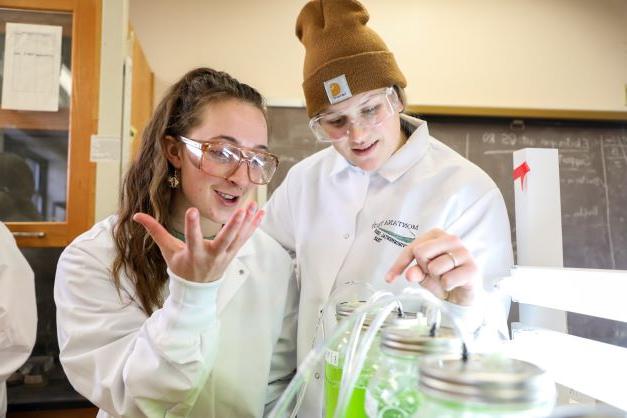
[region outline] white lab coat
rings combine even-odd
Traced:
[[[6,379],[26,362],[36,341],[37,315],[34,279],[34,274],[28,263],[19,250],[11,233],[4,224],[0,221],[0,417],[5,417],[7,407],[6,390]]]
[[[116,217],[109,217],[76,239],[61,255],[57,269],[55,292],[60,359],[67,376],[76,390],[100,408],[99,417],[258,417],[263,415],[265,407],[280,395],[296,365],[295,346],[297,295],[295,291],[291,258],[277,243],[261,231],[257,231],[241,249],[218,282],[203,284],[189,282],[168,272],[170,276],[164,306],[148,317],[133,298],[134,286],[126,275],[122,275],[120,295],[114,286],[111,271],[115,250],[111,234]]]
[[[376,172],[367,172],[349,164],[332,146],[320,151],[292,167],[283,183],[276,189],[268,202],[262,228],[289,250],[295,251],[301,287],[300,296],[298,338],[298,354],[299,364],[320,337],[318,318],[333,289],[341,292],[347,282],[368,282],[377,289],[398,292],[408,284],[405,280],[398,280],[392,285],[385,283],[383,277],[401,251],[403,244],[433,228],[439,228],[460,237],[474,257],[483,276],[485,289],[490,292],[499,278],[509,275],[513,260],[509,223],[503,198],[495,183],[481,169],[429,135],[427,123],[405,115],[400,116],[416,128],[405,144]],[[485,316],[499,317],[502,324],[506,318],[503,305],[508,306],[508,301],[494,301],[487,297],[481,305],[490,306],[489,313],[466,309],[447,303],[449,308],[462,319],[480,325]],[[299,418],[320,417],[322,373],[320,370],[303,401]]]

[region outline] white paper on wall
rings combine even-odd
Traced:
[[[90,156],[90,162],[110,162],[119,161],[121,157],[121,141],[120,137],[111,136],[91,135]]]
[[[59,80],[61,61],[62,27],[58,26],[11,23],[6,23],[2,100],[1,108],[6,109],[40,111],[58,111],[59,103]]]

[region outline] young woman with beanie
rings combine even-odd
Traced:
[[[272,238],[256,228],[264,215],[249,199],[257,185],[268,183],[276,170],[278,159],[267,151],[267,122],[261,94],[223,72],[202,68],[191,71],[172,86],[157,108],[144,132],[140,150],[124,178],[119,213],[98,223],[66,248],[58,263],[55,292],[60,360],[70,381],[78,391],[101,409],[97,417],[257,417],[281,394],[295,368],[295,338],[296,298],[291,257]]]
[[[505,322],[508,301],[490,297],[495,281],[508,274],[513,262],[509,223],[502,195],[496,185],[482,170],[430,135],[426,122],[403,114],[405,78],[384,42],[367,24],[369,16],[362,4],[355,0],[313,0],[305,5],[297,18],[296,33],[305,48],[303,89],[311,128],[319,140],[328,142],[332,145],[296,164],[270,198],[262,229],[294,253],[300,277],[298,341],[299,362],[308,353],[319,332],[318,319],[331,293],[353,282],[367,282],[379,289],[398,291],[408,283],[395,278],[404,273],[406,281],[420,284],[445,301],[450,311],[459,316],[469,329],[476,329],[487,319]],[[305,399],[300,417],[320,416],[321,392],[311,389]]]

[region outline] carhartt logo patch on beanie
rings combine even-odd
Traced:
[[[347,82],[346,78],[347,77],[343,74],[330,80],[324,82],[324,87],[328,97],[330,103],[334,104],[353,96]]]
[[[303,72],[304,77],[303,86],[308,114],[312,117],[324,110],[327,106],[340,102],[363,92],[395,85],[405,88],[406,81],[393,56],[379,35],[366,25],[369,19],[368,13],[361,3],[355,0],[314,0],[306,4],[299,14],[296,25],[296,34],[305,47],[306,51]]]

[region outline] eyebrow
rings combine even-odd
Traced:
[[[237,145],[241,145],[239,141],[235,138],[227,135],[218,135],[210,139],[222,139],[235,144]],[[268,147],[265,145],[257,145],[252,148],[259,149],[264,151],[268,151]]]

